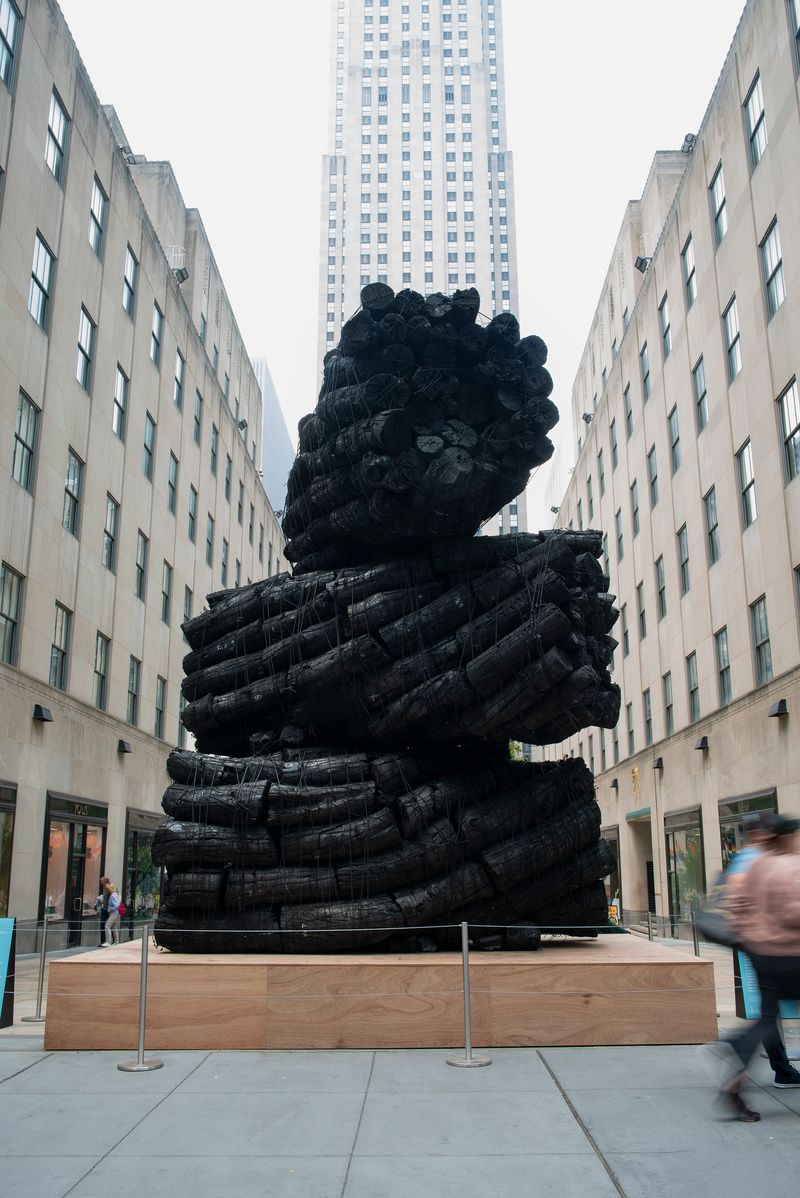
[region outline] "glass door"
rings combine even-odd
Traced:
[[[162,819],[161,815],[129,811],[128,818],[126,864],[126,873],[124,889],[124,899],[127,909],[125,920],[132,936],[135,921],[155,918],[160,907],[164,868],[154,864],[152,858],[152,843],[154,834]]]
[[[42,914],[57,922],[53,930],[53,942],[69,947],[99,942],[99,916],[94,906],[99,893],[105,847],[106,823],[91,819],[95,814],[105,820],[106,808],[77,801],[51,798],[43,875]]]
[[[687,936],[693,909],[705,892],[705,875],[702,833],[699,811],[666,818],[666,848],[671,922],[673,936]]]
[[[0,918],[6,918],[8,913],[13,837],[16,792],[12,787],[0,786]]]

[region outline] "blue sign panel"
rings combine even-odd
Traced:
[[[2,1002],[0,1006],[0,1028],[10,1027],[13,1023],[15,956],[15,918],[0,918],[0,985],[2,989]]]
[[[744,1017],[748,1019],[756,1019],[760,1017],[761,1011],[761,996],[755,971],[749,957],[740,950],[736,950],[740,973],[744,1011]],[[783,1019],[800,1019],[800,1007],[796,1000],[781,1000],[780,1005],[780,1014]]]

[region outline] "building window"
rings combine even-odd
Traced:
[[[154,303],[153,308],[151,330],[150,357],[155,366],[159,369],[161,358],[161,345],[163,334],[163,323],[164,319],[163,314],[157,304]]]
[[[94,668],[93,703],[99,710],[105,710],[107,705],[107,688],[110,640],[97,631]]]
[[[800,404],[796,380],[793,379],[784,392],[779,396],[778,403],[780,411],[782,436],[783,440],[785,469],[787,482],[800,475]]]
[[[751,623],[755,661],[756,684],[761,685],[770,681],[773,676],[773,672],[770,643],[765,596],[761,598],[750,606],[751,616]]]
[[[174,515],[176,511],[176,502],[178,481],[179,463],[173,452],[170,451],[168,471],[168,511]]]
[[[15,665],[17,650],[17,634],[20,620],[23,577],[3,562],[0,571],[0,660],[10,665]]]
[[[724,627],[714,635],[718,683],[718,694],[720,707],[730,703],[732,698],[731,667],[729,655],[727,627]]]
[[[80,520],[80,509],[83,473],[83,463],[73,450],[69,447],[65,484],[65,488],[62,517],[62,525],[70,534],[77,538],[79,534]]]
[[[45,152],[45,160],[58,184],[63,184],[65,158],[67,145],[69,118],[54,88],[51,96]]]
[[[707,548],[709,565],[713,565],[720,559],[721,551],[715,488],[713,486],[704,497],[704,512],[707,540]]]
[[[649,487],[651,510],[657,505],[659,497],[658,484],[657,458],[655,445],[653,445],[647,455],[647,471]]]
[[[645,639],[647,633],[646,618],[646,614],[643,590],[643,583],[639,583],[636,588],[637,614],[639,637],[640,640]]]
[[[640,362],[643,402],[646,403],[649,398],[651,389],[650,376],[649,353],[647,342],[645,342],[640,351]]]
[[[707,389],[704,362],[702,355],[692,372],[697,426],[698,432],[702,431],[708,423]]]
[[[670,446],[670,452],[671,472],[673,476],[680,467],[681,461],[679,422],[677,410],[677,406],[673,407],[668,416],[668,430]]]
[[[598,478],[599,488],[599,493],[601,498],[605,495],[604,451],[600,449],[597,455]]]
[[[663,358],[666,360],[672,348],[671,325],[670,320],[668,302],[668,296],[666,292],[659,306],[659,326],[661,335]]]
[[[621,508],[615,514],[615,529],[618,563],[621,562],[624,556],[624,544],[622,523]]]
[[[644,729],[645,737],[645,745],[650,746],[653,742],[652,713],[651,692],[649,687],[643,693],[642,700]]]
[[[728,367],[729,381],[733,381],[741,371],[742,365],[739,324],[737,303],[735,296],[730,302],[723,314],[723,321]]]
[[[763,272],[765,284],[768,318],[774,316],[786,298],[786,290],[778,225],[775,218],[760,246]]]
[[[168,625],[170,623],[171,605],[172,580],[173,572],[172,566],[164,559],[162,570],[162,593],[161,616],[162,622]]]
[[[620,616],[621,622],[623,659],[627,657],[630,651],[630,643],[628,626],[627,621],[627,607],[624,603],[620,610]]]
[[[37,231],[34,249],[33,261],[28,300],[28,310],[40,327],[46,331],[47,327],[53,268],[55,259]]]
[[[237,589],[241,584],[241,563],[238,557],[235,561],[234,585]]]
[[[675,729],[675,709],[672,699],[672,672],[668,670],[661,678],[661,691],[664,697],[664,736],[671,736]]]
[[[90,216],[88,232],[89,242],[97,257],[101,259],[107,207],[107,198],[96,175],[93,182],[90,210]]]
[[[239,479],[238,490],[237,515],[237,519],[240,526],[243,524],[244,498],[244,483]]]
[[[582,531],[584,526],[583,523],[583,512],[582,501],[579,497],[577,500],[577,515],[578,529]],[[502,513],[500,516],[500,524],[502,529]]]
[[[616,724],[612,731],[612,740],[613,760],[615,765],[619,763],[620,757],[619,742],[618,729]]]
[[[633,717],[632,703],[626,703],[626,718],[628,749],[628,755],[632,757],[635,753],[635,739]]]
[[[253,545],[254,529],[254,518],[255,512],[253,504],[250,504],[249,512],[248,535],[248,540],[249,544]]]
[[[166,702],[166,680],[158,675],[156,680],[155,701],[154,735],[159,739],[163,739],[164,733],[164,721]]]
[[[228,576],[228,555],[229,545],[227,539],[223,538],[221,550],[221,580],[223,588],[227,586]]]
[[[112,428],[117,437],[124,442],[126,431],[126,420],[128,396],[128,380],[118,364],[115,374],[114,394],[112,412]]]
[[[216,424],[212,423],[210,443],[210,468],[213,476],[217,476],[218,444],[218,429]]]
[[[587,513],[589,521],[593,520],[594,512],[593,487],[591,475],[590,474],[587,478],[586,488],[587,486]]]
[[[110,572],[115,573],[116,569],[116,556],[119,516],[119,505],[110,494],[107,494],[105,523],[104,528],[101,555],[102,563]]]
[[[11,89],[14,62],[17,46],[17,34],[20,16],[11,0],[0,0],[0,77],[7,88]]]
[[[154,452],[156,429],[156,425],[150,413],[146,411],[145,420],[143,450],[143,473],[148,480],[152,482],[154,463]]]
[[[655,563],[655,576],[657,603],[657,612],[659,621],[665,617],[667,612],[666,577],[663,556],[660,556]]]
[[[137,598],[144,602],[146,595],[149,543],[148,539],[142,531],[138,529],[135,569],[135,580],[134,593]]]
[[[179,349],[176,349],[175,376],[174,374],[173,396],[174,402],[178,409],[182,409],[183,390],[185,374],[185,361]]]
[[[727,231],[727,220],[725,186],[722,164],[720,164],[713,178],[709,189],[711,209],[716,245],[721,245]]]
[[[760,74],[757,73],[745,100],[744,106],[745,120],[749,142],[751,166],[753,171],[760,161],[767,146],[767,134]]]
[[[753,467],[751,445],[749,438],[736,455],[741,499],[741,506],[743,529],[748,527],[757,519],[757,509]]]
[[[682,266],[685,289],[687,310],[693,305],[697,296],[696,268],[692,237],[690,235],[686,242],[681,256],[682,260]]]
[[[686,659],[687,685],[689,713],[689,720],[691,724],[700,719],[700,702],[698,672],[696,653],[692,652]]]
[[[183,618],[183,623],[187,622],[192,618],[193,602],[193,591],[187,586],[185,586],[184,593]]]
[[[206,549],[205,557],[207,565],[213,567],[214,528],[214,518],[208,513],[207,522]]]
[[[37,441],[39,410],[23,391],[19,392],[14,441],[12,467],[12,475],[15,481],[28,492],[32,492],[35,472],[35,457]]]
[[[258,555],[259,563],[263,564],[264,542],[264,525],[260,523],[259,528]]]
[[[65,690],[67,684],[68,664],[71,624],[71,612],[56,601],[53,640],[52,639],[49,678],[49,684],[56,689]]]
[[[640,531],[640,518],[639,511],[638,488],[637,480],[634,480],[630,488],[630,497],[632,521],[632,532],[634,539]]]
[[[200,445],[201,440],[202,420],[203,398],[199,390],[196,390],[195,395],[193,430],[193,438],[196,444]]]
[[[129,664],[129,671],[126,718],[128,723],[135,726],[138,722],[141,666],[141,661],[130,655]]]
[[[224,492],[226,501],[230,502],[231,495],[232,473],[232,460],[230,455],[226,455],[226,462],[224,488]]]
[[[194,544],[196,541],[196,521],[197,513],[198,491],[190,485],[188,509],[188,535],[190,542]]]
[[[684,524],[677,534],[677,540],[680,586],[680,591],[681,595],[687,594],[690,589],[689,547],[687,526]]]
[[[632,404],[630,384],[625,387],[623,394],[626,441],[632,434],[633,419],[632,410]]]
[[[618,444],[615,419],[612,419],[610,426],[610,439],[612,466],[612,470],[616,469],[618,462]]]
[[[87,393],[91,393],[92,364],[95,336],[95,326],[85,309],[82,306],[79,319],[79,333],[77,349],[76,376],[77,380]]]
[[[123,308],[132,319],[134,315],[136,288],[138,273],[138,262],[128,244],[126,251],[123,284]]]

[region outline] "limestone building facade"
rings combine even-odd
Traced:
[[[555,523],[604,530],[606,561],[620,610],[613,674],[623,693],[620,724],[613,732],[592,728],[552,751],[580,753],[595,772],[606,833],[618,846],[619,873],[608,886],[630,916],[650,910],[678,924],[690,917],[692,903],[741,845],[743,813],[764,808],[800,812],[800,615],[800,214],[796,179],[800,160],[800,7],[795,0],[749,0],[699,130],[679,151],[656,154],[641,198],[626,209],[572,392],[575,465]]]
[[[259,477],[262,429],[260,392],[198,211],[186,208],[168,162],[151,163],[131,151],[115,112],[100,105],[60,10],[52,0],[0,0],[0,690],[0,912],[26,920],[52,915],[56,941],[75,943],[97,936],[93,903],[103,871],[124,891],[130,914],[140,916],[158,903],[158,877],[149,862],[149,838],[158,819],[167,752],[181,741],[182,620],[202,606],[207,592],[246,583],[282,569],[282,536]]]

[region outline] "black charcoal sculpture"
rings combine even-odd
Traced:
[[[326,355],[318,407],[302,421],[283,525],[294,572],[208,596],[209,609],[183,625],[191,650],[184,662],[185,726],[195,737],[197,751],[171,753],[164,823],[154,838],[153,858],[167,868],[166,898],[156,925],[157,942],[173,951],[330,952],[456,948],[460,921],[473,923],[478,946],[536,948],[540,929],[592,935],[607,922],[603,878],[612,868],[590,772],[580,759],[535,763],[510,760],[509,740],[538,745],[556,743],[586,726],[614,727],[621,698],[609,675],[617,610],[600,563],[601,535],[590,531],[476,537],[480,524],[523,490],[531,471],[553,453],[547,434],[558,418],[542,339],[520,336],[516,318],[507,312],[481,324],[477,290],[428,297],[374,283],[363,289],[361,310],[344,325],[339,346]]]

